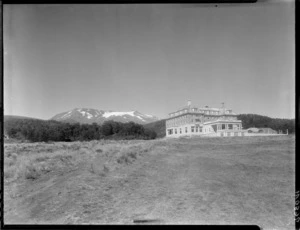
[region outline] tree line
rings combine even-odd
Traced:
[[[25,119],[15,118],[5,119],[4,126],[6,134],[10,138],[15,138],[21,140],[27,140],[33,142],[63,141],[86,141],[104,139],[155,139],[157,135],[154,131],[143,127],[142,125],[133,122],[125,123],[111,121],[107,121],[100,125],[96,123],[90,124],[66,123],[50,120]]]
[[[241,114],[237,116],[238,120],[242,120],[242,123],[243,129],[246,129],[254,127],[259,128],[270,128],[277,131],[281,130],[285,133],[287,129],[289,133],[295,133],[295,119],[288,119],[272,118],[255,114]]]

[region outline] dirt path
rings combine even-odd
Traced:
[[[184,145],[166,151],[155,151],[139,156],[137,160],[131,164],[109,173],[105,176],[100,176],[89,171],[86,165],[69,172],[51,174],[38,180],[19,186],[19,191],[23,191],[14,199],[6,200],[8,206],[5,218],[5,223],[24,223],[79,224],[133,224],[133,220],[155,220],[154,224],[257,224],[264,227],[280,227],[280,229],[293,229],[286,223],[292,219],[293,209],[293,200],[290,187],[279,184],[271,178],[272,167],[265,171],[255,163],[258,156],[247,153],[233,157],[230,147],[222,146],[212,154],[208,154],[210,146],[191,145],[188,150]],[[270,183],[255,185],[259,180],[272,180],[274,187],[267,187]],[[294,178],[290,178],[286,183],[292,182]],[[287,158],[288,162],[292,162],[293,158]],[[291,212],[285,211],[291,207]]]

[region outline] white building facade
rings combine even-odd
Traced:
[[[241,120],[237,120],[237,114],[233,113],[231,109],[227,109],[223,106],[222,108],[211,108],[207,106],[202,108],[192,107],[189,100],[188,106],[181,109],[175,112],[169,114],[169,116],[166,120],[166,137],[176,137],[209,136],[218,136],[222,137],[233,136],[244,136],[246,131],[242,129],[242,124]]]

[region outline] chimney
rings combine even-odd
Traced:
[[[222,102],[222,113],[225,114],[225,104],[226,103]]]
[[[190,108],[191,104],[191,100],[188,100],[187,106],[188,105]]]

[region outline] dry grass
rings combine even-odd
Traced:
[[[16,224],[16,217],[21,216],[20,223],[27,219],[41,223],[70,223],[75,224],[92,223],[132,223],[132,219],[151,218],[161,218],[167,223],[214,224],[257,224],[265,229],[292,229],[295,170],[294,164],[295,156],[294,147],[296,139],[292,136],[278,136],[276,137],[245,137],[170,139],[142,141],[134,140],[119,141],[107,140],[84,142],[62,143],[9,144],[5,145],[4,167],[5,185],[9,195],[12,189],[18,198],[9,200],[5,199],[5,207],[15,207],[6,211],[7,219]],[[69,173],[59,173],[73,170]]]
[[[59,169],[74,167],[81,163],[90,165],[90,171],[102,175],[118,167],[117,164],[127,164],[131,163],[140,155],[153,149],[154,143],[158,141],[149,141],[149,142],[134,140],[124,141],[102,140],[101,141],[81,142],[65,143],[61,142],[53,143],[27,143],[5,144],[4,164],[4,177],[6,183],[16,181],[14,180],[29,179],[33,180],[37,179],[43,175]]]

